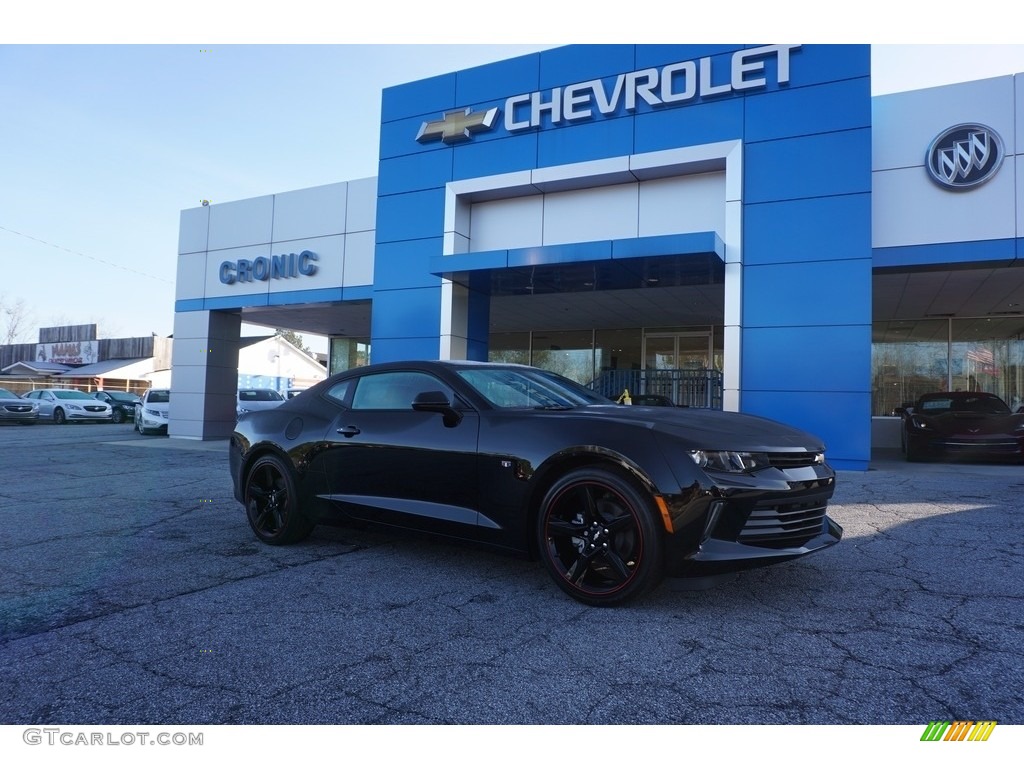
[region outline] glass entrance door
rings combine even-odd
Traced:
[[[685,369],[699,371],[701,379],[705,371],[712,367],[712,341],[710,332],[679,332],[675,333],[649,333],[644,335],[644,353],[643,394],[655,394],[669,396],[675,404],[688,404],[695,393],[690,391],[686,375],[678,372]]]

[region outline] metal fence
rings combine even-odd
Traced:
[[[723,372],[713,369],[687,369],[617,370],[605,371],[588,386],[592,389],[612,399],[618,399],[626,389],[632,395],[659,395],[668,397],[675,405],[722,410]]]

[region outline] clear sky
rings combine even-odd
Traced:
[[[97,322],[102,337],[172,333],[179,212],[208,199],[215,203],[376,175],[380,97],[384,87],[535,51],[547,44],[387,43],[369,32],[366,45],[352,42],[353,19],[346,19],[345,33],[332,38],[344,44],[322,45],[321,25],[309,24],[303,33],[275,34],[277,19],[265,19],[262,31],[242,36],[230,18],[208,13],[216,4],[184,4],[174,7],[208,15],[213,25],[197,34],[187,23],[163,35],[159,18],[139,32],[132,17],[120,26],[92,25],[85,34],[75,34],[76,16],[65,17],[62,34],[36,34],[31,23],[0,28],[0,268],[0,301],[24,300],[30,307],[32,323],[23,341],[36,341],[35,329],[43,325]],[[873,92],[879,94],[1024,71],[1024,45],[884,45],[873,47]],[[551,16],[550,23],[521,34],[523,39],[562,37],[591,42],[588,32]],[[279,37],[307,42],[291,45],[237,44],[238,39],[269,43]],[[693,27],[678,42],[698,39]],[[772,29],[757,39],[787,36]],[[202,34],[224,42],[194,41]],[[795,29],[814,41],[815,31]],[[72,9],[97,7],[79,2]],[[150,4],[124,4],[136,10]]]

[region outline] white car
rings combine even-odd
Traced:
[[[110,422],[112,418],[112,410],[109,404],[97,400],[87,393],[72,389],[54,388],[48,388],[30,391],[22,397],[39,405],[39,416],[40,420],[48,418],[59,425],[68,422]]]
[[[236,410],[238,418],[247,412],[266,410],[279,406],[285,399],[278,391],[271,389],[255,388],[238,389]]]
[[[135,428],[139,433],[144,435],[157,432],[168,433],[169,389],[149,389],[144,392],[135,408]]]

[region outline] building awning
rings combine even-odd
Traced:
[[[32,376],[44,376],[61,374],[67,371],[71,370],[71,366],[54,363],[27,361],[19,361],[0,370],[0,373],[15,376],[19,375]]]
[[[111,359],[71,369],[59,374],[58,378],[95,378],[99,377],[119,379],[145,379],[153,370],[154,360],[151,356],[146,358],[124,359]]]

